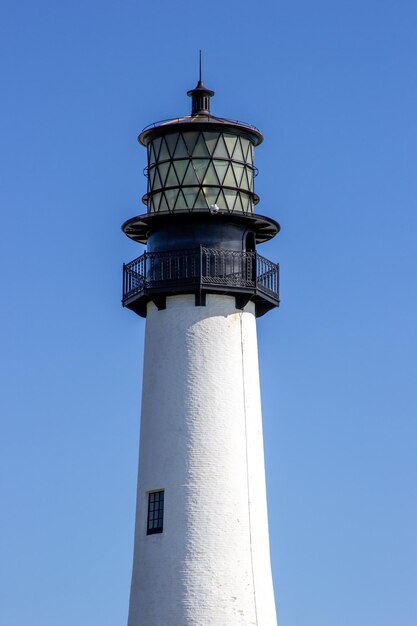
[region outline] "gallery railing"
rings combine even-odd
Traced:
[[[209,290],[211,285],[215,290],[222,287],[233,291],[260,291],[279,302],[279,266],[255,252],[237,251],[201,247],[196,249],[161,252],[147,252],[124,266],[123,279],[123,303],[142,292],[168,289],[174,292],[178,288],[183,287],[187,288],[200,287]]]

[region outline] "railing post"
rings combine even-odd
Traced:
[[[255,290],[257,290],[258,280],[258,254],[255,250],[254,254],[255,272],[254,271],[255,285],[254,283]]]
[[[144,294],[146,292],[147,284],[147,252],[145,251],[143,256],[144,256],[143,268],[144,272],[143,287]]]
[[[280,266],[281,265],[277,264],[277,290],[278,304],[280,301]]]
[[[199,247],[200,249],[200,262],[199,277],[199,281],[200,291],[201,291],[203,280],[203,247],[201,243]]]

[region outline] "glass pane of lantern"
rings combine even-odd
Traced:
[[[236,136],[232,135],[224,135],[225,142],[228,150],[229,156],[231,158],[236,144],[237,138]]]
[[[241,148],[240,139],[237,140],[236,145],[233,155],[233,160],[244,161],[243,153]]]
[[[159,152],[161,143],[161,138],[154,139],[153,146],[155,154],[155,161],[159,160],[158,159]]]
[[[252,212],[251,197],[248,195],[249,196],[245,196],[243,200],[243,205],[244,211],[248,213],[251,212]]]
[[[158,160],[159,161],[163,161],[169,159],[170,157],[166,143],[165,138],[162,138],[161,146],[159,155]]]
[[[155,212],[158,212],[162,193],[157,193],[152,197],[154,209]]]
[[[225,189],[224,192],[226,200],[227,205],[227,209],[231,212],[233,211],[234,203],[235,205],[236,196],[236,192],[235,190]]]
[[[236,187],[236,182],[233,171],[232,165],[229,165],[223,184],[227,186]]]
[[[198,133],[196,132],[186,132],[188,133],[184,133],[183,137],[185,141],[187,148],[188,155],[191,156],[196,142],[198,137]]]
[[[174,210],[186,210],[187,208],[187,204],[184,196],[182,191],[180,190],[175,204],[174,206]]]
[[[253,165],[253,146],[251,142],[249,142],[249,145],[246,159],[249,164]]]
[[[205,132],[204,134],[204,138],[210,155],[212,156],[219,136],[219,133],[209,132]]]
[[[193,207],[194,203],[198,190],[199,189],[193,188],[183,188],[183,193],[187,207],[191,209]]]
[[[249,140],[242,137],[241,136],[240,140],[242,148],[243,159],[242,160],[246,161],[246,157],[249,143]]]
[[[178,138],[178,134],[176,132],[175,134],[169,135],[166,136],[166,141],[171,158],[174,155],[176,143]]]
[[[219,189],[217,188],[203,187],[203,192],[205,196],[207,203],[209,207],[215,204],[217,204],[217,198],[219,194]]]
[[[157,168],[153,167],[148,170],[148,174],[149,188],[151,189],[153,188],[154,180],[156,169]]]
[[[195,209],[205,209],[207,208],[207,204],[206,200],[202,191],[200,190],[199,192],[195,203],[194,206]]]
[[[204,139],[202,134],[200,134],[193,151],[193,156],[196,157],[208,157],[209,155]]]
[[[168,173],[165,184],[166,187],[174,186],[178,186],[178,180],[175,171],[174,167],[171,163]]]
[[[159,175],[158,168],[155,168],[154,184],[153,185],[152,189],[159,189],[163,186]]]
[[[165,186],[165,183],[168,170],[169,166],[169,162],[164,162],[166,163],[160,163],[158,166],[159,173],[162,185],[163,186]]]
[[[169,207],[166,199],[163,193],[162,196],[160,205],[159,210],[160,211],[168,211]]]
[[[233,169],[236,177],[237,185],[238,186],[244,186],[246,183],[245,178],[242,182],[242,176],[244,172],[244,166],[236,163],[233,164]]]
[[[227,204],[223,191],[220,191],[220,192],[217,199],[217,203],[216,203],[219,208],[225,211],[229,210],[228,209]]]
[[[188,157],[188,154],[187,149],[185,143],[181,134],[180,134],[177,145],[176,144],[175,154],[175,158],[179,158]]]
[[[219,185],[219,181],[213,164],[214,163],[210,163],[210,164],[205,175],[203,182],[206,185]]]
[[[247,204],[248,196],[244,193],[240,193],[240,197],[242,205],[242,211],[246,213],[247,209]]]
[[[153,148],[153,144],[151,143],[148,147],[148,161],[149,165],[152,165],[155,161],[155,156]]]
[[[240,182],[240,187],[242,187],[242,189],[247,189],[248,187],[248,179],[246,178],[245,169],[246,169],[244,165],[234,165],[235,171],[236,173],[236,167],[242,168],[241,175],[242,173],[242,178]]]
[[[228,166],[228,162],[226,161],[214,160],[213,163],[218,177],[221,185],[223,182],[226,172],[226,170]]]
[[[173,164],[172,164],[176,171],[177,176],[180,184],[182,183],[189,160],[182,160],[174,161]]]
[[[183,183],[185,185],[197,185],[200,183],[199,182],[194,171],[193,165],[191,161],[190,161],[184,178]]]
[[[169,209],[172,210],[174,208],[178,193],[178,189],[170,189],[172,190],[167,190],[165,191],[165,195],[168,205]]]
[[[235,205],[234,210],[238,212],[243,212],[243,207],[240,195],[238,192]]]
[[[225,158],[229,158],[227,153],[226,146],[224,142],[223,135],[220,135],[217,145],[214,152],[214,156],[216,157]]]
[[[246,168],[246,173],[248,180],[248,189],[252,191],[253,191],[253,170],[249,168]]]
[[[193,163],[194,169],[200,182],[203,182],[204,177],[206,172],[209,161],[208,159],[193,159]]]

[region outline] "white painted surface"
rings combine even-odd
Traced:
[[[208,295],[206,307],[195,307],[193,296],[168,297],[166,310],[159,311],[149,303],[146,327],[135,548],[128,626],[276,626],[276,620],[269,551],[256,329],[253,303],[249,303],[244,312],[236,310],[234,297]],[[146,536],[147,508],[147,491],[165,489],[164,532]]]

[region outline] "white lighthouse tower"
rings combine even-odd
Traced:
[[[280,226],[272,219],[253,213],[259,198],[254,192],[254,148],[263,141],[261,133],[250,125],[212,116],[209,102],[214,93],[205,87],[200,76],[197,87],[187,93],[192,99],[192,115],[154,124],[143,131],[138,139],[148,150],[148,190],[142,201],[147,205],[147,213],[126,221],[122,230],[133,240],[147,245],[147,252],[124,267],[123,305],[146,319],[135,542],[128,626],[276,626],[276,616],[270,562],[256,331],[256,318],[278,305],[278,266],[258,254],[257,245],[275,236]]]

